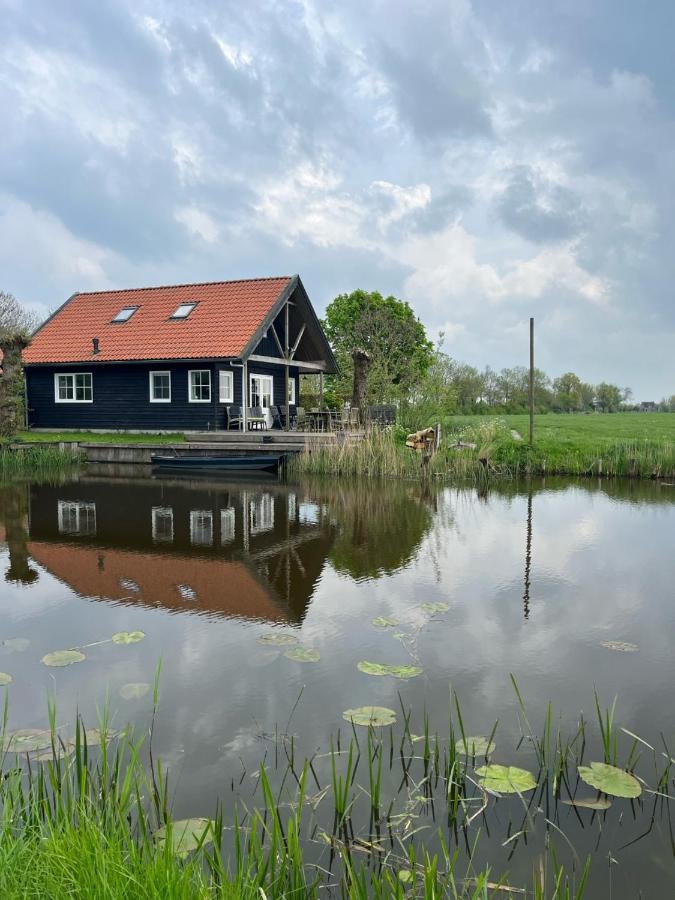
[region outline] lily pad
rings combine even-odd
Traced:
[[[605,763],[591,761],[590,766],[578,766],[579,777],[587,784],[611,796],[626,798],[638,798],[642,791],[641,785],[633,775],[621,769]]]
[[[1,646],[8,652],[23,652],[30,646],[30,640],[26,638],[14,638],[2,641]]]
[[[56,759],[62,759],[75,753],[76,746],[73,741],[66,741],[62,744],[57,738],[54,743],[54,748],[50,746],[37,752],[32,758],[36,762],[47,762]]]
[[[13,680],[12,676],[8,673],[0,672],[0,686],[4,686],[10,684]]]
[[[300,662],[316,662],[320,660],[320,652],[312,648],[294,647],[285,651],[284,656],[292,660]]]
[[[456,742],[455,747],[456,751],[461,754],[468,753],[468,755],[474,757],[491,755],[495,749],[495,745],[493,741],[488,742],[487,738],[483,736],[469,736],[465,741],[461,739]]]
[[[343,718],[347,721],[352,722],[357,725],[379,727],[395,724],[396,720],[396,715],[395,711],[385,707],[373,706],[365,706],[357,708],[348,709],[343,712]]]
[[[115,633],[112,637],[112,641],[117,644],[132,644],[140,641],[145,638],[145,633],[141,631],[134,631],[132,632],[121,632]]]
[[[6,732],[0,739],[0,749],[7,752],[22,753],[33,752],[50,748],[52,743],[51,732],[47,730],[37,729],[21,729],[11,732]]]
[[[408,636],[408,634],[404,632],[396,632],[392,634],[392,637],[397,640],[401,641],[405,640]]]
[[[411,870],[403,869],[398,871],[398,880],[403,884],[407,884],[411,882],[413,878],[413,874]]]
[[[42,662],[49,667],[63,667],[84,661],[87,656],[78,650],[71,649],[65,650],[54,651],[47,654],[42,658]]]
[[[562,801],[565,805],[596,810],[604,810],[609,809],[612,805],[612,801],[606,798],[575,798],[577,799],[563,800]]]
[[[398,619],[394,617],[378,616],[373,619],[372,623],[374,626],[383,628],[390,627],[395,627],[400,624]]]
[[[273,632],[260,635],[257,639],[257,643],[264,645],[283,646],[293,645],[298,643],[298,638],[294,635],[281,632],[280,633]]]
[[[423,670],[421,667],[408,665],[390,665],[374,663],[367,661],[361,661],[356,665],[360,671],[366,674],[380,676],[392,676],[404,679],[415,677],[422,674]]]
[[[120,695],[123,699],[139,699],[145,696],[150,690],[150,685],[147,683],[129,683],[122,686],[119,691]]]
[[[610,640],[600,642],[601,646],[605,647],[605,648],[621,652],[637,652],[639,649],[638,645],[633,643]]]
[[[426,602],[421,605],[423,610],[430,614],[435,614],[447,612],[450,608],[448,604],[443,602]]]
[[[186,855],[201,845],[213,843],[213,826],[211,820],[206,818],[191,818],[173,822],[170,827],[164,826],[155,832],[155,839],[160,846],[165,846],[170,831],[171,846],[174,852],[181,856]]]
[[[486,790],[502,794],[523,793],[534,789],[537,785],[537,781],[531,772],[517,767],[494,764],[490,764],[475,769],[476,773],[480,778],[480,785]]]
[[[85,732],[87,747],[94,747],[99,746],[105,741],[107,743],[121,734],[120,731],[110,729],[106,729],[103,731],[99,728],[92,729],[87,729]]]

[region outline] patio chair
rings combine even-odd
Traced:
[[[241,406],[227,406],[226,408],[227,422],[226,427],[228,431],[234,427],[240,429],[243,423],[242,410]]]
[[[263,408],[259,406],[250,408],[247,417],[250,430],[257,429],[267,429],[267,419]]]
[[[294,430],[301,431],[307,427],[307,421],[306,412],[303,407],[298,406],[295,411],[294,424]]]
[[[269,407],[272,418],[272,428],[278,427],[278,428],[283,430],[284,426],[284,415],[278,406],[274,405]]]

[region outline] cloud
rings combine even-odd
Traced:
[[[55,305],[76,289],[300,271],[320,312],[334,294],[361,286],[406,296],[433,334],[448,321],[456,324],[453,354],[474,364],[513,365],[513,332],[532,308],[550,325],[553,370],[602,368],[602,378],[629,383],[645,397],[673,392],[675,359],[666,348],[675,337],[671,260],[675,229],[675,78],[667,40],[673,5],[655,0],[649,15],[659,29],[648,29],[639,10],[554,0],[542,11],[516,0],[427,0],[415,6],[347,0],[337,8],[322,0],[264,0],[258,5],[197,0],[188,9],[174,0],[103,0],[95,5],[76,0],[65,10],[44,0],[5,4],[0,50],[0,103],[5,128],[0,177],[4,214],[3,285],[19,297]]]

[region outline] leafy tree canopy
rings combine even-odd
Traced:
[[[368,398],[370,402],[390,401],[407,395],[428,369],[433,359],[433,346],[427,337],[426,331],[409,304],[392,296],[384,297],[379,293],[356,290],[349,294],[338,295],[328,307],[323,325],[342,371],[335,384],[336,392],[343,398],[351,397],[353,376],[352,350],[359,349],[367,351],[371,358]]]

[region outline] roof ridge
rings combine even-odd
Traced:
[[[163,290],[175,288],[185,288],[222,285],[287,280],[293,279],[293,275],[281,275],[277,276],[269,276],[253,278],[247,278],[215,281],[197,282],[176,284],[154,285],[150,286],[126,288],[111,288],[106,290],[88,291],[83,291],[77,292],[77,296],[90,295],[126,293],[145,291]]]

